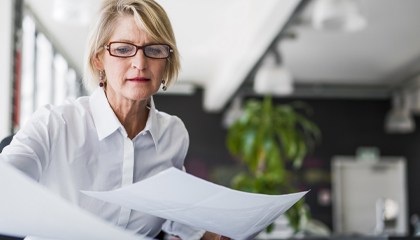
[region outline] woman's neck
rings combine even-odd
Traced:
[[[145,128],[149,113],[149,109],[146,107],[149,105],[150,99],[144,100],[131,100],[119,95],[113,91],[105,91],[108,101],[110,105],[117,117],[120,122],[124,127],[127,133],[129,138],[132,139],[140,132]]]

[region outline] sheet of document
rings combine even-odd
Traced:
[[[50,239],[79,240],[122,240],[133,240],[152,239],[135,235],[131,232],[125,231],[95,216],[68,202],[34,181],[4,161],[0,160],[0,234],[22,237],[29,236],[45,237]]]
[[[163,218],[199,228],[235,239],[251,239],[287,210],[308,192],[282,195],[272,195],[254,194],[237,191],[205,181],[175,168],[170,168],[152,177],[123,188],[106,192],[96,192],[82,191],[88,195],[109,202]]]

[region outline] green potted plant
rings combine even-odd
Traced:
[[[243,191],[266,194],[281,194],[297,192],[291,185],[291,172],[286,169],[285,165],[286,161],[292,161],[294,170],[300,168],[303,160],[309,150],[313,148],[315,143],[319,142],[321,134],[316,124],[309,120],[300,112],[304,111],[309,115],[311,110],[308,105],[302,102],[295,102],[290,104],[272,105],[272,96],[265,96],[264,101],[254,100],[248,100],[245,104],[242,116],[229,127],[226,142],[228,150],[231,154],[238,157],[246,166],[248,171],[236,175],[232,181],[232,188]],[[285,214],[289,221],[290,225],[296,233],[301,229],[305,221],[309,218],[309,214],[304,205],[304,200],[301,200],[292,207]],[[273,226],[266,228],[269,233]]]

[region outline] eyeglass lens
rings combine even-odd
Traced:
[[[127,43],[111,43],[109,46],[111,55],[117,56],[120,57],[130,57],[135,55],[137,50],[137,48],[135,45]],[[143,48],[143,51],[146,57],[159,59],[160,58],[165,58],[169,57],[170,51],[170,50],[169,46],[156,44],[157,45],[149,45]]]

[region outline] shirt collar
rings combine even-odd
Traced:
[[[110,106],[107,99],[103,89],[100,87],[98,87],[91,96],[89,100],[89,103],[98,136],[100,141],[111,134],[119,128],[121,124]]]
[[[91,96],[89,100],[89,103],[92,115],[97,131],[98,137],[100,141],[110,135],[114,132],[120,128],[124,129],[110,106],[103,89],[104,88],[98,87]],[[143,132],[149,131],[151,135],[155,145],[156,151],[158,146],[158,132],[157,111],[152,97],[150,102],[150,106],[149,115]]]

